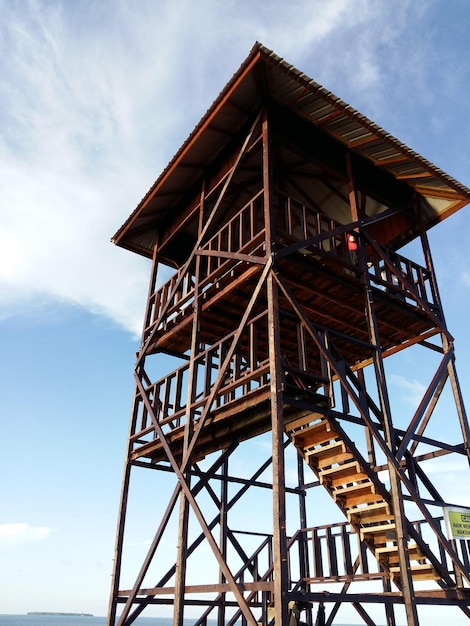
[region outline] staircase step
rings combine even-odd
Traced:
[[[388,571],[391,579],[398,582],[402,577],[400,568],[394,515],[388,500],[388,496],[379,480],[372,480],[351,450],[355,446],[346,438],[345,442],[332,424],[324,415],[314,412],[297,416],[285,426],[286,430],[295,446],[308,464],[315,472],[334,500],[346,514],[350,523],[384,569]],[[407,549],[412,578],[417,581],[440,580],[440,577],[415,543],[409,543]]]
[[[347,512],[348,521],[353,524],[384,523],[394,519],[394,515],[391,511],[390,506],[384,499],[382,501],[358,507],[350,508]]]
[[[441,578],[439,575],[430,563],[425,563],[427,564],[413,565],[412,564],[411,569],[412,577],[414,581],[434,580],[438,580]],[[401,578],[400,573],[401,571],[399,566],[391,567],[390,570],[391,578]]]
[[[376,493],[374,484],[369,480],[350,486],[336,489],[332,494],[335,502],[337,502],[347,509],[355,505],[367,503],[369,504],[383,500],[383,496],[379,493]]]
[[[326,484],[331,487],[346,486],[363,480],[368,478],[368,475],[362,471],[361,465],[356,461],[354,462],[335,466],[319,472],[320,482],[322,484]]]
[[[373,535],[374,534],[379,534],[385,531],[394,530],[395,530],[395,524],[393,523],[387,523],[383,524],[377,524],[368,526],[362,529],[361,530],[361,536],[363,532],[369,534]]]
[[[396,540],[396,532],[394,523],[387,524],[382,524],[371,526],[365,527],[360,530],[360,534],[361,540],[368,539],[374,543],[374,545],[385,544]]]
[[[305,412],[299,417],[295,417],[291,418],[287,417],[285,424],[285,428],[286,432],[289,436],[294,436],[296,430],[314,422],[319,419],[323,419],[323,414],[316,412]]]
[[[319,446],[306,452],[306,459],[309,465],[314,468],[322,469],[341,462],[354,458],[351,452],[348,451],[343,441],[340,440],[326,445]]]
[[[329,441],[338,440],[339,436],[331,427],[329,423],[326,419],[323,419],[310,426],[294,432],[291,435],[296,446],[303,449],[304,451],[316,445]]]
[[[399,561],[398,552],[398,546],[394,545],[395,546],[388,546],[376,548],[375,553],[376,559],[386,561],[389,565],[394,567],[398,566]],[[425,559],[421,551],[417,545],[413,543],[408,545],[408,552],[410,561],[421,561]]]

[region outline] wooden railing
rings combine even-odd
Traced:
[[[306,255],[318,255],[336,262],[341,271],[349,275],[354,274],[359,278],[360,246],[367,250],[367,270],[371,277],[373,285],[414,306],[418,306],[417,299],[413,297],[413,293],[439,315],[439,301],[430,270],[387,248],[376,246],[376,249],[371,249],[367,242],[357,230],[351,230],[320,212],[281,193],[276,193],[276,199],[279,205],[276,224],[276,236],[280,245],[290,245],[296,242],[315,240],[299,251]],[[348,242],[351,235],[357,241],[357,250],[350,249]]]
[[[234,253],[251,255],[262,254],[264,241],[263,196],[261,191],[231,219],[211,238],[201,248],[199,277],[201,277],[199,286],[201,293],[216,283],[240,261],[229,256]],[[195,295],[195,261],[192,266],[186,269],[184,276],[177,273],[173,276],[155,292],[150,296],[146,333],[150,332],[156,323],[163,324],[162,328],[172,320],[183,313],[186,308],[193,303]],[[228,253],[224,255],[214,254],[218,252]]]
[[[436,313],[440,310],[438,297],[435,290],[431,272],[424,267],[397,253],[382,247],[379,254],[375,249],[368,256],[368,269],[373,285],[383,290],[401,300],[413,305],[418,305],[413,293]],[[408,289],[408,284],[413,290]]]
[[[371,580],[383,578],[384,574],[377,562],[368,551],[365,545],[347,522],[302,529],[297,535],[295,539],[305,543],[306,548],[305,565],[307,573],[306,578],[307,582],[342,582],[353,579],[358,580]],[[295,550],[290,558],[290,568],[293,575],[296,571],[295,560],[297,556]]]
[[[236,215],[221,227],[217,232],[202,248],[206,265],[201,267],[201,274],[207,282],[211,283],[220,275],[221,269],[228,261],[226,257],[213,254],[220,251],[230,253],[254,254],[259,253],[262,248],[264,229],[263,203],[264,195],[260,191]]]
[[[179,272],[174,275],[155,292],[151,296],[149,302],[149,309],[147,325],[145,330],[147,335],[155,324],[161,317],[166,307],[165,322],[167,323],[187,308],[192,302],[194,298],[194,277],[192,273],[188,272],[181,277]]]
[[[450,543],[455,551],[457,557],[464,566],[466,576],[462,577],[456,568],[449,553],[444,549],[437,537],[435,532],[427,521],[423,520],[412,521],[411,525],[422,542],[431,549],[441,567],[456,581],[457,586],[470,588],[468,577],[470,573],[470,539],[463,539],[451,540]],[[433,521],[438,531],[445,536],[447,533],[445,526],[445,522],[443,517],[435,517]]]
[[[372,285],[413,306],[419,306],[418,299],[427,304],[434,313],[440,314],[439,302],[430,271],[424,267],[395,252],[379,246],[372,250],[356,231],[350,230],[321,213],[277,191],[275,195],[276,217],[276,242],[282,247],[305,241],[307,245],[298,251],[307,256],[336,264],[337,269],[342,273],[360,278],[359,252],[349,249],[348,238],[353,234],[357,239],[358,245],[367,249],[367,270],[371,278]],[[263,256],[264,250],[263,192],[259,193],[202,246],[200,253],[199,286],[201,294],[222,284],[225,277],[230,278],[230,272],[242,261],[233,255],[241,254]],[[195,260],[182,277],[178,272],[150,296],[146,336],[158,322],[162,331],[179,317],[193,304],[195,296]]]
[[[352,262],[347,243],[347,232],[331,233],[342,225],[320,212],[278,191],[275,196],[275,201],[280,207],[276,213],[276,238],[281,245],[286,245],[307,240],[315,237],[319,237],[309,251],[323,252],[348,263]]]
[[[339,582],[380,579],[386,575],[380,563],[348,522],[333,524],[301,529],[291,540],[289,558],[291,577],[295,581],[297,576],[303,577],[305,582],[312,584],[332,582]],[[419,520],[410,523],[422,539],[422,560],[432,558],[440,569],[447,573],[455,582],[458,587],[463,583],[456,576],[454,566],[449,556],[440,548],[434,532],[425,520]],[[456,550],[460,559],[470,568],[470,541],[461,541]],[[302,571],[300,571],[298,560],[299,551],[295,549],[299,542],[304,545]],[[435,522],[443,531],[443,518],[436,518]],[[412,559],[420,559],[415,554]]]
[[[230,350],[236,333],[229,334],[220,341],[201,352],[191,361],[184,364],[156,382],[150,384],[146,387],[145,392],[151,404],[155,416],[164,434],[184,426],[187,408],[191,368],[193,377],[193,396],[190,402],[190,413],[193,420],[197,421],[216,383],[218,388],[213,400],[211,410],[216,410],[232,402],[236,401],[261,388],[269,386],[269,364],[267,356],[258,353],[260,342],[258,336],[267,336],[267,313],[263,312],[248,323],[240,337],[237,347],[231,355],[222,374],[222,369]],[[154,428],[148,411],[143,402],[140,402],[139,413],[136,420],[135,432],[131,438],[137,447],[154,439],[155,435]],[[218,380],[220,374],[222,379]]]

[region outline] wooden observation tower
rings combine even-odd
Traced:
[[[461,485],[469,485],[469,428],[455,367],[454,340],[446,326],[426,231],[470,202],[470,191],[258,43],[114,239],[114,243],[153,260],[141,347],[137,356],[134,397],[123,482],[108,624],[128,626],[141,614],[173,615],[173,624],[262,625],[333,624],[347,605],[365,625],[404,623],[416,626],[426,606],[470,617],[470,533],[464,530],[468,512],[440,479],[451,461]],[[396,384],[406,377],[419,379],[422,393],[412,406]],[[462,536],[450,534],[445,521],[453,521],[460,514]]]

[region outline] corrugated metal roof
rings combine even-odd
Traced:
[[[430,208],[423,217],[425,226],[429,228],[470,202],[470,190],[395,138],[320,85],[287,63],[270,50],[257,42],[248,56],[131,215],[112,238],[116,244],[147,256],[151,256],[159,221],[165,218],[174,205],[195,182],[210,163],[259,106],[266,95],[273,100],[292,111],[354,152],[408,185],[425,197]]]

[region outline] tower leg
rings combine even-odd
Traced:
[[[272,429],[273,469],[273,516],[274,562],[274,604],[275,624],[288,624],[288,603],[287,599],[288,585],[287,543],[286,532],[286,516],[284,446],[284,433],[282,395],[281,363],[279,350],[280,342],[280,331],[279,318],[276,308],[270,304],[268,304],[269,316],[269,345],[271,365],[271,407]],[[277,302],[277,286],[271,273],[267,280],[268,292],[268,303],[276,302]]]

